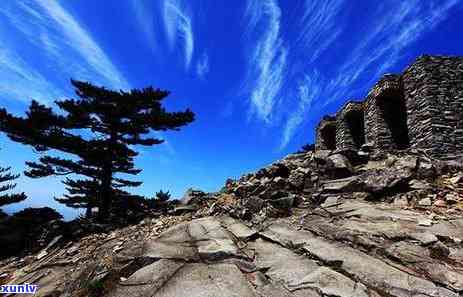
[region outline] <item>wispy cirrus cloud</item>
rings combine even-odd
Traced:
[[[283,40],[280,35],[281,27],[281,10],[276,0],[249,0],[247,4],[245,16],[247,42],[250,43],[247,54],[247,72],[246,81],[249,92],[250,112],[250,116],[254,116],[265,122],[270,123],[273,109],[278,100],[279,93],[284,83],[285,74],[289,49],[284,45]]]
[[[55,26],[57,25],[64,38],[61,39],[61,44],[66,44],[70,47],[75,49],[84,58],[88,65],[90,67],[112,84],[113,87],[122,88],[129,88],[129,84],[120,72],[116,68],[113,64],[110,59],[96,42],[92,38],[88,32],[78,23],[76,19],[63,8],[57,1],[49,0],[35,0],[48,15],[52,21],[42,25],[47,26]],[[59,44],[51,44],[52,47],[59,47]]]
[[[182,0],[164,0],[163,5],[163,18],[165,30],[169,45],[172,49],[180,42],[184,55],[185,70],[189,68],[192,60],[194,49],[194,39],[192,19],[192,15]]]
[[[209,56],[204,52],[203,54],[198,61],[196,65],[196,73],[200,79],[204,79],[207,74],[209,71]]]
[[[154,13],[154,7],[150,6],[149,2],[137,0],[131,0],[131,7],[136,21],[140,27],[142,32],[147,40],[150,47],[155,51],[157,47],[157,31],[155,30]]]
[[[315,60],[334,43],[344,29],[345,29],[343,16],[341,15],[346,13],[346,0],[332,0],[318,1],[306,0],[304,3],[304,12],[298,24],[301,28],[295,43],[298,49],[306,53],[308,62],[312,62]]]
[[[63,94],[43,76],[37,71],[31,68],[19,55],[3,46],[0,49],[0,96],[12,100],[18,100],[25,103],[29,102],[32,97],[42,103],[47,103],[51,96],[56,97]],[[0,33],[0,38],[4,40],[2,35]]]
[[[299,126],[303,123],[304,119],[309,112],[313,103],[321,93],[321,89],[318,82],[319,78],[319,74],[316,72],[311,75],[306,75],[302,80],[298,82],[298,92],[297,97],[299,101],[297,108],[289,117],[284,127],[283,132],[282,140],[280,146],[280,150],[287,146],[296,130]]]
[[[116,88],[128,89],[130,85],[112,62],[109,57],[89,34],[70,13],[65,10],[58,1],[44,0],[32,0],[25,2],[12,2],[4,3],[0,9],[0,15],[4,16],[4,24],[18,31],[1,31],[2,41],[6,42],[2,57],[1,68],[9,70],[2,75],[21,78],[9,86],[10,89],[15,89],[16,95],[28,99],[32,97],[36,99],[46,96],[63,95],[62,90],[68,79],[73,78],[89,80]],[[37,61],[42,61],[40,66]],[[61,86],[57,81],[62,82]],[[50,81],[54,81],[53,85]]]
[[[432,30],[442,21],[446,19],[449,13],[461,0],[443,0],[429,1],[411,0],[409,1],[397,1],[396,5],[392,7],[384,4],[379,5],[371,21],[372,24],[363,36],[358,44],[340,67],[339,70],[340,75],[333,79],[330,83],[329,87],[333,95],[326,103],[341,99],[340,98],[351,85],[363,80],[364,84],[370,84],[382,74],[387,71],[406,55],[406,51],[410,46],[418,41],[426,33]],[[370,79],[365,80],[363,75],[367,71]]]

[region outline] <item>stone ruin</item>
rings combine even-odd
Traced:
[[[376,83],[363,101],[349,101],[333,116],[325,116],[317,126],[315,146],[317,150],[359,150],[365,143],[375,149],[387,150],[421,149],[431,156],[444,159],[451,159],[463,156],[463,57],[433,56],[424,55],[420,57],[401,74],[386,74]]]

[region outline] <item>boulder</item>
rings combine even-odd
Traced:
[[[281,163],[275,163],[277,164],[272,164],[271,166],[267,168],[267,175],[270,177],[276,178],[279,177],[284,178],[288,178],[290,174],[290,172],[289,168],[285,165]]]
[[[418,203],[419,206],[430,206],[432,205],[432,201],[431,198],[427,197],[428,198],[421,199]]]
[[[273,207],[281,209],[290,209],[294,204],[294,196],[286,196],[288,197],[279,198],[274,200],[270,200],[269,202]]]
[[[417,169],[417,176],[420,178],[433,178],[436,176],[437,172],[437,170],[431,161],[426,159],[421,158],[420,160],[419,158],[419,163]]]
[[[433,205],[437,207],[447,207],[447,204],[445,200],[439,199],[435,201],[434,201]]]
[[[450,256],[450,251],[448,247],[446,245],[439,241],[437,241],[429,247],[430,251],[430,256],[434,258],[443,259],[448,258],[449,254]]]
[[[434,234],[427,232],[423,232],[425,233],[413,233],[409,236],[416,240],[420,241],[421,244],[426,246],[427,245],[434,243],[438,241],[438,239]]]
[[[347,177],[353,174],[354,170],[354,169],[347,157],[343,155],[338,153],[339,154],[335,154],[331,155],[327,158],[328,162],[328,170],[333,178],[340,178]]]
[[[243,183],[239,184],[239,186],[235,188],[234,193],[238,196],[242,198],[247,196],[249,194],[254,192],[259,185],[257,183],[253,184],[248,182]]]
[[[416,156],[410,155],[406,155],[408,156],[401,157],[397,159],[394,163],[394,167],[397,169],[407,169],[412,171],[417,169],[418,163],[418,159]]]
[[[280,189],[284,188],[286,184],[286,180],[283,178],[279,176],[277,177],[276,177],[271,181],[270,186],[273,189]]]
[[[427,218],[422,218],[418,219],[418,225],[421,226],[429,227],[432,226],[432,220]]]
[[[313,155],[313,160],[317,162],[318,163],[323,164],[327,162],[327,159],[331,152],[330,150],[316,150],[314,154]]]
[[[368,192],[377,193],[381,193],[392,190],[397,190],[401,187],[407,185],[409,180],[413,175],[413,172],[409,168],[403,167],[393,168],[384,169],[370,170],[362,174],[362,178],[364,183],[365,188]]]
[[[404,195],[400,195],[396,197],[395,196],[393,204],[396,206],[400,207],[404,207],[408,206],[408,200],[406,196]]]
[[[309,170],[305,170],[301,169],[298,168],[298,169],[291,171],[290,176],[289,176],[287,181],[290,185],[296,189],[300,189],[304,188],[305,180],[309,172]]]
[[[426,181],[413,179],[409,181],[409,185],[410,189],[415,190],[427,190],[431,188],[431,185],[427,182]]]
[[[451,178],[450,179],[449,181],[455,186],[462,185],[463,183],[463,174],[461,173],[459,173],[457,174]]]
[[[190,188],[190,190],[189,188],[181,199],[180,202],[182,205],[188,205],[196,203],[198,199],[200,199],[206,195],[203,191]]]
[[[358,176],[353,176],[345,178],[341,179],[329,180],[323,182],[321,186],[322,192],[348,192],[357,191],[361,190],[362,186],[362,182]]]
[[[324,207],[329,207],[337,204],[339,200],[339,197],[337,196],[328,196],[324,202],[321,206]]]
[[[445,195],[445,199],[446,203],[451,204],[455,204],[459,202],[461,200],[458,194],[454,193],[449,193]]]
[[[185,213],[194,212],[198,210],[198,207],[195,205],[182,205],[174,208],[173,213],[178,215],[181,214]]]
[[[244,202],[244,206],[252,212],[254,213],[258,213],[263,207],[265,203],[266,202],[262,199],[258,197],[254,196],[252,196]]]

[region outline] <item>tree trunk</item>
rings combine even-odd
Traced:
[[[117,144],[117,133],[113,127],[109,140],[108,138],[108,151],[105,157],[105,161],[102,169],[101,186],[100,192],[101,194],[100,200],[99,219],[104,220],[108,219],[110,213],[111,205],[113,199],[112,194],[113,165],[113,161],[115,158],[115,147]]]
[[[86,210],[85,216],[86,218],[90,218],[92,213],[92,207],[89,205],[87,205]]]
[[[111,198],[112,190],[111,192],[112,186],[112,169],[110,163],[104,166],[102,174],[100,194],[100,205],[99,209],[98,216],[101,221],[106,220],[109,216],[111,206],[112,196]]]

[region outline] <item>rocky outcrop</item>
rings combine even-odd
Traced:
[[[461,169],[459,164],[431,158],[418,151],[411,151],[399,155],[386,153],[372,156],[369,161],[353,163],[344,154],[328,151],[316,151],[291,155],[280,161],[254,173],[246,175],[236,181],[229,181],[224,189],[227,195],[233,195],[235,204],[226,213],[242,219],[249,219],[256,223],[264,221],[269,217],[277,217],[289,213],[293,207],[311,207],[319,205],[331,197],[346,197],[368,199],[378,201],[406,201],[407,206],[417,205],[420,199],[428,197],[447,211],[460,211],[458,203],[443,202],[439,197],[440,193],[452,192],[451,197],[459,196],[447,187],[442,186],[443,179],[447,179]]]
[[[91,236],[62,248],[51,249],[43,258],[31,258],[3,263],[2,272],[3,281],[12,283],[35,282],[41,287],[37,296],[211,296],[401,296],[456,296],[463,291],[462,249],[463,217],[433,217],[420,211],[396,208],[390,204],[380,204],[341,198],[334,204],[316,208],[311,211],[297,210],[289,217],[270,221],[258,228],[227,216],[206,217],[192,220],[181,218],[164,218],[147,222],[111,233]],[[430,226],[419,225],[422,220],[431,220]]]
[[[360,163],[338,153],[329,151],[312,151],[293,155],[234,181],[230,179],[220,193],[189,191],[179,206],[185,209],[157,218],[145,219],[137,225],[88,236],[74,242],[63,242],[59,237],[40,251],[24,258],[11,258],[0,263],[0,283],[37,283],[40,289],[37,296],[216,296],[414,296],[460,296],[463,292],[463,177],[460,164],[433,159],[417,151],[399,154],[376,154]]]

